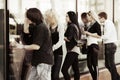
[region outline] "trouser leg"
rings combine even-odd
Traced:
[[[52,71],[51,76],[52,80],[59,80],[59,74],[61,66],[62,60],[62,55],[55,55],[54,58],[54,65],[52,67]]]

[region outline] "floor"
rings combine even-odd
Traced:
[[[106,68],[105,69],[101,69],[99,72],[99,79],[97,80],[111,80],[110,74]],[[80,76],[80,80],[92,80],[91,77],[92,76],[88,73],[89,74],[85,74]],[[120,65],[117,65],[117,69],[119,74],[120,74]],[[70,80],[75,80],[73,78]]]
[[[111,80],[110,74],[108,70],[105,68],[104,63],[105,63],[104,60],[103,58],[103,60],[99,60],[98,64],[99,63],[98,67],[99,65],[99,68],[103,68],[104,69],[100,69],[99,74],[99,80]],[[120,75],[120,45],[117,49],[115,56],[115,63],[119,63],[119,65],[117,65],[117,69]],[[83,71],[80,72],[83,73],[81,72],[86,72],[88,73],[80,76],[80,80],[92,80],[91,77],[91,76],[88,71],[87,65],[86,65]],[[75,80],[73,78],[70,80]],[[65,79],[60,79],[63,80]]]

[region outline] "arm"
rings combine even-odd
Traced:
[[[64,40],[68,42],[69,42],[71,41],[66,38],[68,37],[64,37]]]
[[[27,45],[25,45],[17,43],[15,44],[16,48],[20,49],[31,50],[39,50],[40,48],[40,46],[35,44]]]
[[[37,26],[39,27],[35,27],[38,28],[34,31],[34,35],[32,36],[34,36],[32,44],[28,45],[18,44],[16,44],[16,47],[22,49],[23,48],[27,50],[39,50],[41,45],[43,44],[44,38],[44,32],[45,32],[44,28],[40,28],[40,26]],[[37,35],[36,36],[36,34],[37,34]]]
[[[63,44],[64,44],[64,27],[62,25],[58,25],[59,38],[59,41],[54,45],[53,46],[53,51],[57,49]]]
[[[96,33],[91,33],[87,31],[84,32],[84,33],[89,36],[95,37],[96,38],[100,38],[100,36]]]
[[[87,31],[85,31],[85,34],[89,36],[91,36],[97,38],[101,38],[101,28],[99,24],[97,22],[94,27],[95,33],[91,33]]]
[[[39,50],[40,48],[40,46],[35,44],[30,44],[32,45],[23,45],[23,48],[27,50]]]

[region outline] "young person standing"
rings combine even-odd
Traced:
[[[115,43],[117,40],[117,33],[113,22],[107,19],[107,14],[105,12],[101,12],[98,14],[100,22],[103,23],[104,27],[104,33],[102,37],[104,45],[105,45],[105,64],[106,68],[110,71],[112,80],[120,80],[120,77],[117,71],[115,63],[115,55],[116,49],[117,47]]]
[[[32,66],[30,74],[28,77],[28,80],[51,80],[51,67],[53,64],[53,57],[52,46],[51,35],[49,30],[45,24],[44,25],[43,18],[42,14],[39,9],[35,8],[31,8],[27,10],[25,16],[24,32],[23,33],[25,39],[23,40],[28,40],[29,38],[31,42],[29,43],[32,43],[28,45],[24,45],[16,43],[16,48],[18,48],[28,50],[33,50],[31,64]],[[30,25],[31,24],[33,25]]]
[[[77,18],[77,15],[74,13],[76,12],[71,11],[67,12],[66,17],[67,25],[67,29],[65,33],[65,37],[67,52],[67,54],[64,61],[62,68],[62,72],[65,79],[66,80],[70,80],[70,76],[68,72],[68,70],[70,67],[71,65],[74,72],[74,80],[79,80],[80,78],[79,68],[78,63],[78,56],[80,52],[80,50],[78,46],[77,47],[77,43],[76,40],[75,40],[77,36],[75,35],[78,33],[80,38],[81,38],[81,33]],[[77,30],[78,28],[78,31]]]

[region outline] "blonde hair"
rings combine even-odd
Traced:
[[[95,20],[99,23],[100,23],[99,20],[98,15],[94,12],[96,11],[92,11],[92,10],[88,12],[88,16],[89,15]]]
[[[50,9],[46,11],[45,14],[45,20],[47,24],[47,25],[52,26],[58,23],[56,14],[54,13],[56,12],[51,9]]]

